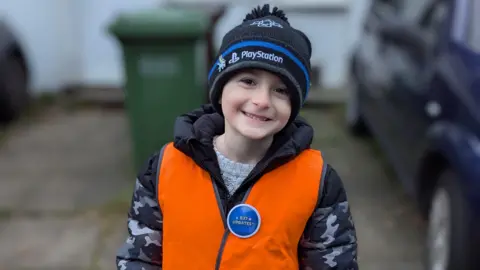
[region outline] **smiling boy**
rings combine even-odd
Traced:
[[[129,237],[117,255],[117,267],[122,270],[153,269],[175,270],[180,269],[299,269],[312,270],[329,269],[358,270],[356,233],[343,184],[335,170],[325,162],[320,151],[310,148],[314,133],[312,127],[297,116],[307,96],[310,85],[310,71],[311,45],[309,40],[302,32],[291,27],[283,11],[265,5],[250,12],[241,24],[230,31],[223,39],[218,60],[209,74],[210,96],[212,104],[179,117],[176,122],[174,140],[150,158],[145,167],[138,175],[128,219]]]

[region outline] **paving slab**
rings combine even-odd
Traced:
[[[105,111],[97,109],[71,112],[52,113],[49,117],[44,117],[29,125],[16,127],[8,134],[8,138],[0,148],[0,208],[5,209],[37,211],[59,210],[72,211],[78,208],[108,201],[110,196],[120,189],[129,185],[133,177],[130,170],[130,141],[123,110]]]
[[[87,269],[90,264],[96,242],[99,236],[99,226],[95,219],[82,216],[74,219],[64,218],[15,218],[9,221],[9,225],[5,227],[0,235],[0,265],[5,269],[49,269],[58,268],[69,269],[74,268],[83,269]]]

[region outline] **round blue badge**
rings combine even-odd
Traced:
[[[252,206],[247,204],[240,204],[233,207],[228,214],[227,219],[227,224],[229,229],[231,233],[240,238],[248,238],[256,234],[260,228],[261,222],[261,218],[258,211]]]

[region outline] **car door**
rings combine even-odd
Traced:
[[[393,57],[390,58],[390,65],[394,66],[393,79],[385,100],[389,111],[388,115],[390,119],[389,124],[392,140],[396,142],[395,147],[397,161],[404,175],[403,179],[412,179],[416,169],[416,165],[427,145],[425,134],[433,119],[440,114],[441,107],[436,100],[432,99],[435,89],[431,86],[433,72],[441,56],[441,52],[446,40],[445,35],[449,34],[446,25],[447,15],[450,7],[448,1],[440,0],[409,0],[405,2],[403,14],[404,22],[403,29],[405,38],[392,45]],[[413,182],[406,183],[408,188],[413,188]]]
[[[386,45],[387,41],[380,35],[380,29],[386,24],[390,24],[396,21],[398,2],[399,0],[377,0],[372,2],[371,11],[365,23],[365,27],[361,43],[359,47],[361,57],[360,62],[362,63],[358,68],[357,73],[361,78],[362,85],[365,93],[362,101],[365,105],[364,112],[371,125],[371,127],[381,141],[385,136],[385,123],[386,119],[384,115],[385,106],[383,101],[385,90],[391,80],[391,69],[385,61],[386,49]]]

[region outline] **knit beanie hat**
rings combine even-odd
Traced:
[[[310,76],[311,72],[310,61],[312,50],[310,41],[303,32],[291,27],[283,11],[275,7],[270,12],[270,6],[267,4],[262,7],[258,6],[245,16],[243,23],[230,30],[224,37],[219,52],[218,59],[214,64],[208,75],[208,80],[210,91],[210,100],[217,112],[222,113],[221,106],[219,102],[223,88],[230,78],[242,69],[261,69],[272,72],[281,78],[291,92],[291,114],[289,124],[295,119],[307,97],[310,86]]]

